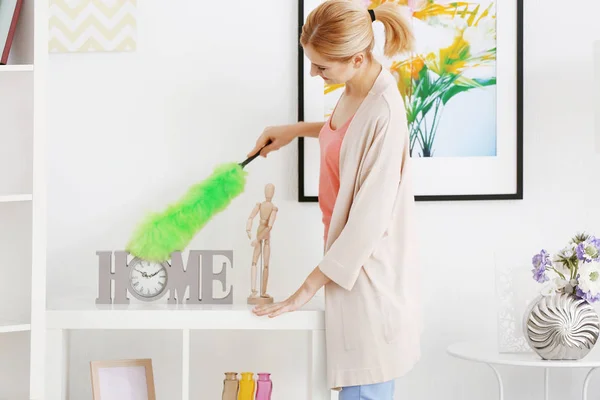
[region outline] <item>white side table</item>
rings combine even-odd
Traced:
[[[596,355],[591,354],[579,361],[548,361],[541,359],[536,353],[513,353],[507,354],[499,353],[495,344],[487,342],[465,342],[452,344],[447,349],[448,354],[459,359],[487,364],[494,372],[498,381],[499,395],[499,400],[504,400],[504,389],[501,375],[496,367],[498,365],[506,365],[522,367],[528,367],[543,368],[545,372],[544,377],[544,399],[549,400],[549,373],[550,369],[561,368],[583,368],[590,369],[585,378],[582,390],[582,400],[588,400],[588,388],[591,376],[596,369],[600,369],[600,358]]]

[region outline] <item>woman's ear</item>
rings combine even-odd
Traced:
[[[361,67],[363,62],[364,62],[365,57],[363,53],[358,53],[352,58],[353,67],[357,69]]]

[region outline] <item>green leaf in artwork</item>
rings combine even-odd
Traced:
[[[476,85],[454,85],[444,92],[441,97],[442,101],[444,105],[453,97],[458,94],[475,88],[479,88],[483,87],[492,86],[496,84],[496,78],[490,78],[492,79],[483,80],[477,79],[473,80],[478,84]]]

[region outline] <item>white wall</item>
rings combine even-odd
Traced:
[[[208,174],[219,162],[243,160],[265,125],[294,122],[296,117],[296,50],[297,18],[295,1],[278,0],[217,2],[179,1],[174,8],[169,1],[139,1],[138,52],[130,54],[51,55],[49,75],[49,145],[48,168],[49,258],[48,287],[50,304],[67,296],[94,298],[96,294],[96,250],[122,249],[137,221],[148,210],[160,209]],[[600,219],[597,182],[598,158],[594,152],[592,42],[600,38],[595,17],[600,11],[600,4],[590,0],[578,3],[576,15],[560,1],[527,1],[525,31],[525,201],[505,202],[419,203],[419,235],[423,244],[424,296],[427,329],[423,337],[423,360],[413,372],[398,382],[398,399],[494,399],[496,382],[490,370],[447,357],[445,347],[456,340],[496,336],[494,285],[495,252],[518,246],[532,252],[543,246],[553,249],[560,246],[577,230],[598,231]],[[196,237],[190,248],[231,248],[235,250],[235,302],[243,302],[247,292],[251,251],[244,231],[246,219],[254,203],[261,199],[264,184],[271,182],[277,186],[275,199],[280,211],[273,238],[272,292],[278,300],[293,292],[320,259],[322,230],[318,205],[297,203],[297,149],[295,142],[286,149],[250,164],[248,190]],[[274,398],[305,399],[305,343],[303,335],[286,333],[253,334],[202,332],[193,336],[192,395],[212,400],[220,396],[222,371],[263,369],[277,372]],[[91,358],[151,356],[159,366],[157,379],[159,398],[174,398],[179,392],[177,377],[180,339],[170,334],[94,333],[75,332],[73,336],[71,398],[89,398],[87,363]],[[503,369],[508,387],[507,398],[529,399],[541,396],[542,373],[538,371]],[[583,378],[583,371],[552,373],[553,398],[576,398]],[[592,397],[600,393],[600,382],[591,383]]]

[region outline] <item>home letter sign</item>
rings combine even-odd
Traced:
[[[226,275],[227,262],[223,260],[221,270],[217,273],[213,273],[213,265],[216,257],[224,257],[233,267],[233,251],[229,250],[222,251],[208,250],[190,250],[185,266],[181,252],[172,252],[170,262],[155,263],[146,261],[137,257],[128,262],[129,253],[125,251],[114,251],[114,268],[112,267],[113,251],[97,251],[99,264],[98,297],[95,304],[130,304],[129,294],[141,301],[155,301],[169,293],[167,300],[169,304],[233,304],[233,286],[229,285],[228,293],[225,297],[215,298],[213,291],[213,281],[220,281],[224,292],[227,288]],[[184,297],[187,290],[189,297]]]

